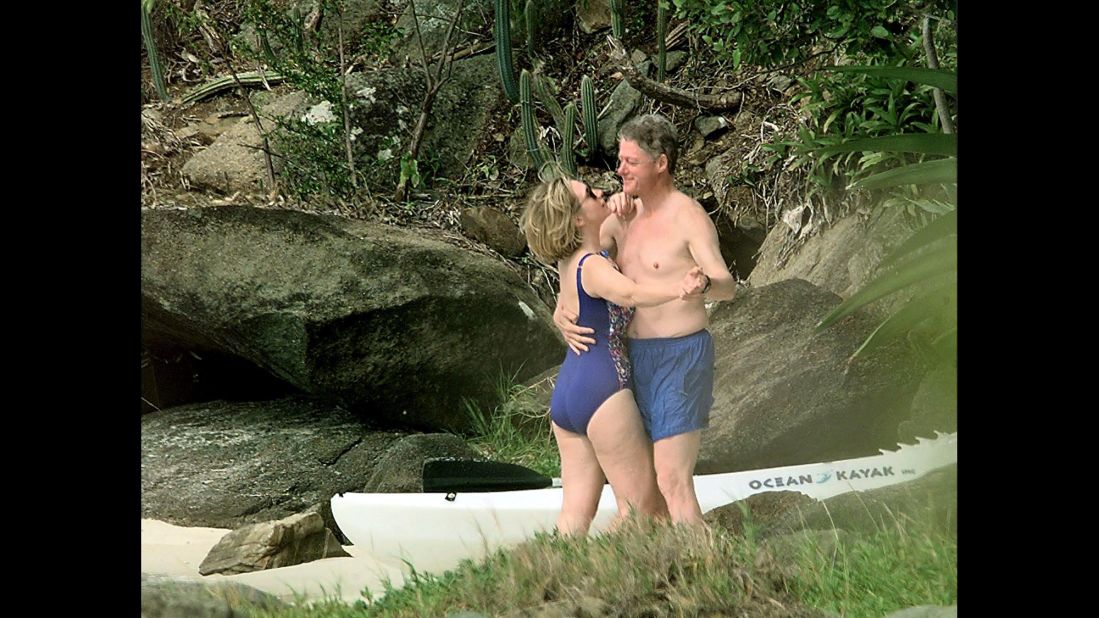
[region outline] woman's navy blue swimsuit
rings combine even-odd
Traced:
[[[634,310],[619,306],[602,299],[592,297],[585,292],[581,283],[582,265],[591,254],[581,257],[576,272],[576,282],[579,299],[578,325],[593,328],[596,344],[579,355],[569,350],[559,372],[551,400],[551,418],[561,429],[586,436],[588,425],[595,411],[611,396],[622,389],[630,387],[630,368],[625,346],[625,332]],[[600,252],[606,258],[606,252]]]

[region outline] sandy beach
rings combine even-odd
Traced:
[[[337,597],[348,603],[361,599],[364,588],[368,588],[372,596],[377,596],[383,589],[383,582],[388,579],[394,586],[400,586],[405,581],[401,566],[386,564],[368,556],[362,556],[353,545],[343,548],[354,557],[329,558],[304,564],[257,572],[234,575],[199,575],[198,567],[211,549],[230,529],[177,526],[155,519],[141,519],[141,573],[187,578],[209,583],[231,581],[247,585],[272,594],[284,601],[292,603],[304,598],[307,602]]]

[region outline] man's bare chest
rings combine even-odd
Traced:
[[[625,229],[618,240],[618,250],[617,260],[625,275],[637,280],[666,276],[681,276],[681,271],[689,260],[689,253],[682,237],[677,234],[667,225],[658,220],[637,220]]]

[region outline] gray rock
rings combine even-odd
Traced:
[[[957,431],[957,374],[956,367],[950,366],[936,367],[926,374],[913,398],[911,418],[902,422],[898,429],[898,439],[903,442],[912,443],[918,437],[934,438],[936,430],[946,433]]]
[[[883,447],[896,447],[896,426],[906,415],[919,378],[905,346],[884,347],[876,356],[848,366],[846,361],[878,323],[866,315],[854,315],[819,333],[814,332],[817,322],[841,301],[837,296],[803,280],[788,280],[760,288],[742,288],[732,302],[718,303],[709,320],[715,343],[715,400],[711,413],[711,428],[702,433],[701,451],[696,470],[699,474],[754,469],[874,455]]]
[[[617,134],[622,125],[628,120],[642,100],[642,93],[630,86],[627,80],[623,80],[611,94],[608,112],[597,123],[597,130],[601,149],[607,153],[617,153]]]
[[[446,31],[457,5],[457,0],[415,0],[416,12],[419,19],[420,37],[417,36],[411,11],[404,2],[400,2],[402,13],[396,25],[406,34],[394,46],[390,59],[394,64],[420,65],[420,38],[429,55],[434,55],[440,50],[445,39]],[[466,0],[464,11],[449,42],[453,48],[460,49],[474,42],[493,38],[494,17],[494,0]],[[572,0],[538,0],[535,4],[535,43],[549,41],[570,31],[574,20],[573,4]],[[513,57],[523,52],[526,39],[526,21],[523,16],[524,4],[520,3],[517,11],[514,4],[510,13]],[[494,82],[496,89],[503,89],[497,76]]]
[[[252,192],[262,191],[266,180],[266,165],[262,149],[263,137],[252,118],[248,115],[223,132],[209,147],[196,153],[182,166],[182,173],[194,188],[230,193],[237,191]],[[283,96],[258,111],[265,134],[269,135],[277,128],[277,120],[297,112],[305,103],[305,93],[295,92]],[[281,168],[281,159],[273,156],[273,163],[277,173]]]
[[[426,459],[448,457],[469,459],[477,457],[477,453],[460,438],[451,434],[418,434],[405,437],[395,442],[388,448],[375,467],[374,472],[365,485],[363,491],[369,493],[419,493],[423,491],[423,466]]]
[[[430,233],[301,212],[234,207],[209,207],[191,210],[148,210],[142,212],[142,266],[143,334],[147,346],[211,351],[241,357],[306,393],[338,399],[356,413],[429,429],[462,430],[469,427],[464,398],[490,410],[497,402],[496,384],[501,370],[521,381],[559,362],[564,347],[548,309],[524,281],[500,262],[432,238]]]
[[[746,527],[765,528],[792,510],[797,510],[816,503],[817,501],[797,491],[776,491],[757,494],[736,502],[716,508],[704,514],[704,520],[712,527],[722,528],[735,535],[744,535]]]
[[[695,121],[694,126],[700,133],[704,137],[709,139],[715,137],[720,133],[728,129],[731,125],[728,120],[720,116],[700,116]]]
[[[768,87],[780,93],[784,93],[790,86],[794,84],[794,79],[788,76],[780,74],[775,74],[767,80]]]
[[[196,131],[206,138],[207,143],[211,143],[224,133],[240,123],[243,117],[234,116],[223,117],[213,113],[196,126]]]
[[[416,14],[419,20],[419,33],[429,58],[440,51],[445,40],[447,29],[457,7],[457,0],[415,0]],[[470,42],[471,38],[467,33],[480,33],[491,34],[493,7],[492,0],[466,0],[463,13],[451,36],[450,45],[454,48],[460,48]],[[394,44],[389,60],[396,65],[420,66],[421,52],[412,13],[406,2],[400,2],[401,14],[395,26],[405,35]]]
[[[357,491],[370,479],[377,461],[401,434],[393,432],[371,432],[363,421],[343,409],[295,398],[274,401],[243,403],[212,402],[179,406],[141,416],[141,467],[142,517],[158,519],[177,525],[235,529],[245,524],[281,519],[327,501],[338,492]]]
[[[526,247],[525,238],[518,226],[507,215],[492,207],[464,208],[460,214],[460,221],[465,232],[468,236],[487,245],[494,250],[503,255],[510,257],[519,257]]]
[[[793,231],[787,225],[780,223],[773,226],[760,250],[760,256],[749,280],[752,285],[764,285],[792,278],[805,279],[844,298],[849,297],[872,278],[875,268],[885,255],[911,234],[912,228],[899,208],[876,210],[865,223],[855,214],[841,217],[815,235],[809,236],[793,254],[787,257],[785,248]],[[888,298],[881,302],[890,307]]]
[[[510,135],[507,146],[507,153],[508,161],[513,165],[524,170],[532,166],[532,161],[527,149],[526,143],[523,130],[521,126],[517,126]]]
[[[611,16],[609,0],[588,0],[585,2],[578,2],[576,6],[577,16],[579,19],[581,29],[588,34],[611,27]]]
[[[369,23],[381,19],[385,19],[386,3],[378,0],[340,0],[341,19],[337,20],[330,14],[321,16],[316,33],[308,33],[309,38],[319,37],[322,44],[333,49],[338,44],[339,38],[338,29],[342,26],[345,45],[350,33],[363,32]],[[262,50],[254,23],[246,22],[241,25],[240,32],[232,37],[237,44],[243,43],[255,50]],[[291,0],[285,8],[287,17],[291,15],[294,9],[298,10],[304,21],[319,3],[315,0]],[[277,36],[269,36],[268,41],[273,52],[278,56],[284,48],[282,41]]]
[[[399,171],[396,162],[408,145],[407,140],[417,119],[426,90],[421,73],[401,68],[348,75],[348,89],[353,98],[350,125],[355,133],[353,148],[358,158],[370,161],[391,161],[391,165],[360,165],[357,170],[369,185],[391,188],[396,185]],[[450,78],[436,96],[420,149],[421,170],[426,172],[430,166],[437,166],[437,173],[445,178],[464,175],[469,157],[502,96],[493,55],[485,55],[455,61]],[[257,192],[263,189],[266,178],[266,164],[261,150],[262,138],[250,117],[246,117],[218,137],[208,148],[194,155],[182,168],[193,187],[230,193],[235,191]],[[276,150],[282,132],[275,119],[289,117],[304,119],[310,110],[322,110],[326,102],[309,100],[299,91],[270,103],[260,113],[271,147]],[[273,158],[277,175],[282,169],[282,159]],[[324,117],[314,113],[313,118]]]
[[[295,565],[331,557],[350,557],[326,527],[320,514],[311,512],[293,515],[285,519],[248,525],[237,529],[227,534],[212,548],[199,566],[199,574],[206,575],[217,573],[228,574],[244,573]]]
[[[747,110],[742,109],[733,117],[733,128],[738,132],[748,132],[755,134],[758,132],[763,121],[762,118]]]
[[[665,68],[667,75],[677,70],[686,62],[688,55],[686,51],[675,50],[677,51],[667,51],[665,54]]]
[[[274,596],[246,585],[231,583],[208,584],[190,579],[152,575],[141,573],[141,617],[146,618],[245,618],[254,614],[252,608],[262,608],[269,611],[288,608],[289,606]]]
[[[430,118],[420,148],[421,170],[427,170],[427,164],[437,164],[439,176],[457,178],[466,173],[466,165],[477,142],[484,133],[495,109],[504,98],[493,54],[465,58],[454,62],[450,79],[440,89],[433,103]],[[404,68],[377,70],[368,74],[356,73],[348,77],[348,88],[357,97],[351,118],[352,126],[359,131],[353,144],[359,156],[372,160],[388,156],[398,160],[408,145],[407,141],[417,120],[426,90],[422,73]],[[396,185],[398,168],[394,166],[369,166],[363,170],[371,183],[391,188]]]

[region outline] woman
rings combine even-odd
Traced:
[[[531,195],[520,222],[532,252],[540,261],[557,267],[560,277],[559,304],[579,314],[578,324],[594,328],[596,340],[607,344],[594,346],[583,355],[566,353],[551,400],[551,419],[560,454],[564,499],[556,528],[563,534],[586,535],[595,514],[605,479],[610,482],[618,507],[617,521],[635,511],[658,517],[667,515],[667,507],[657,487],[650,441],[644,430],[630,384],[630,371],[624,336],[634,307],[657,305],[676,300],[703,288],[704,278],[697,267],[688,272],[677,285],[638,285],[620,273],[606,254],[600,252],[599,228],[610,213],[601,191],[594,191],[582,182],[561,177],[539,185]]]

